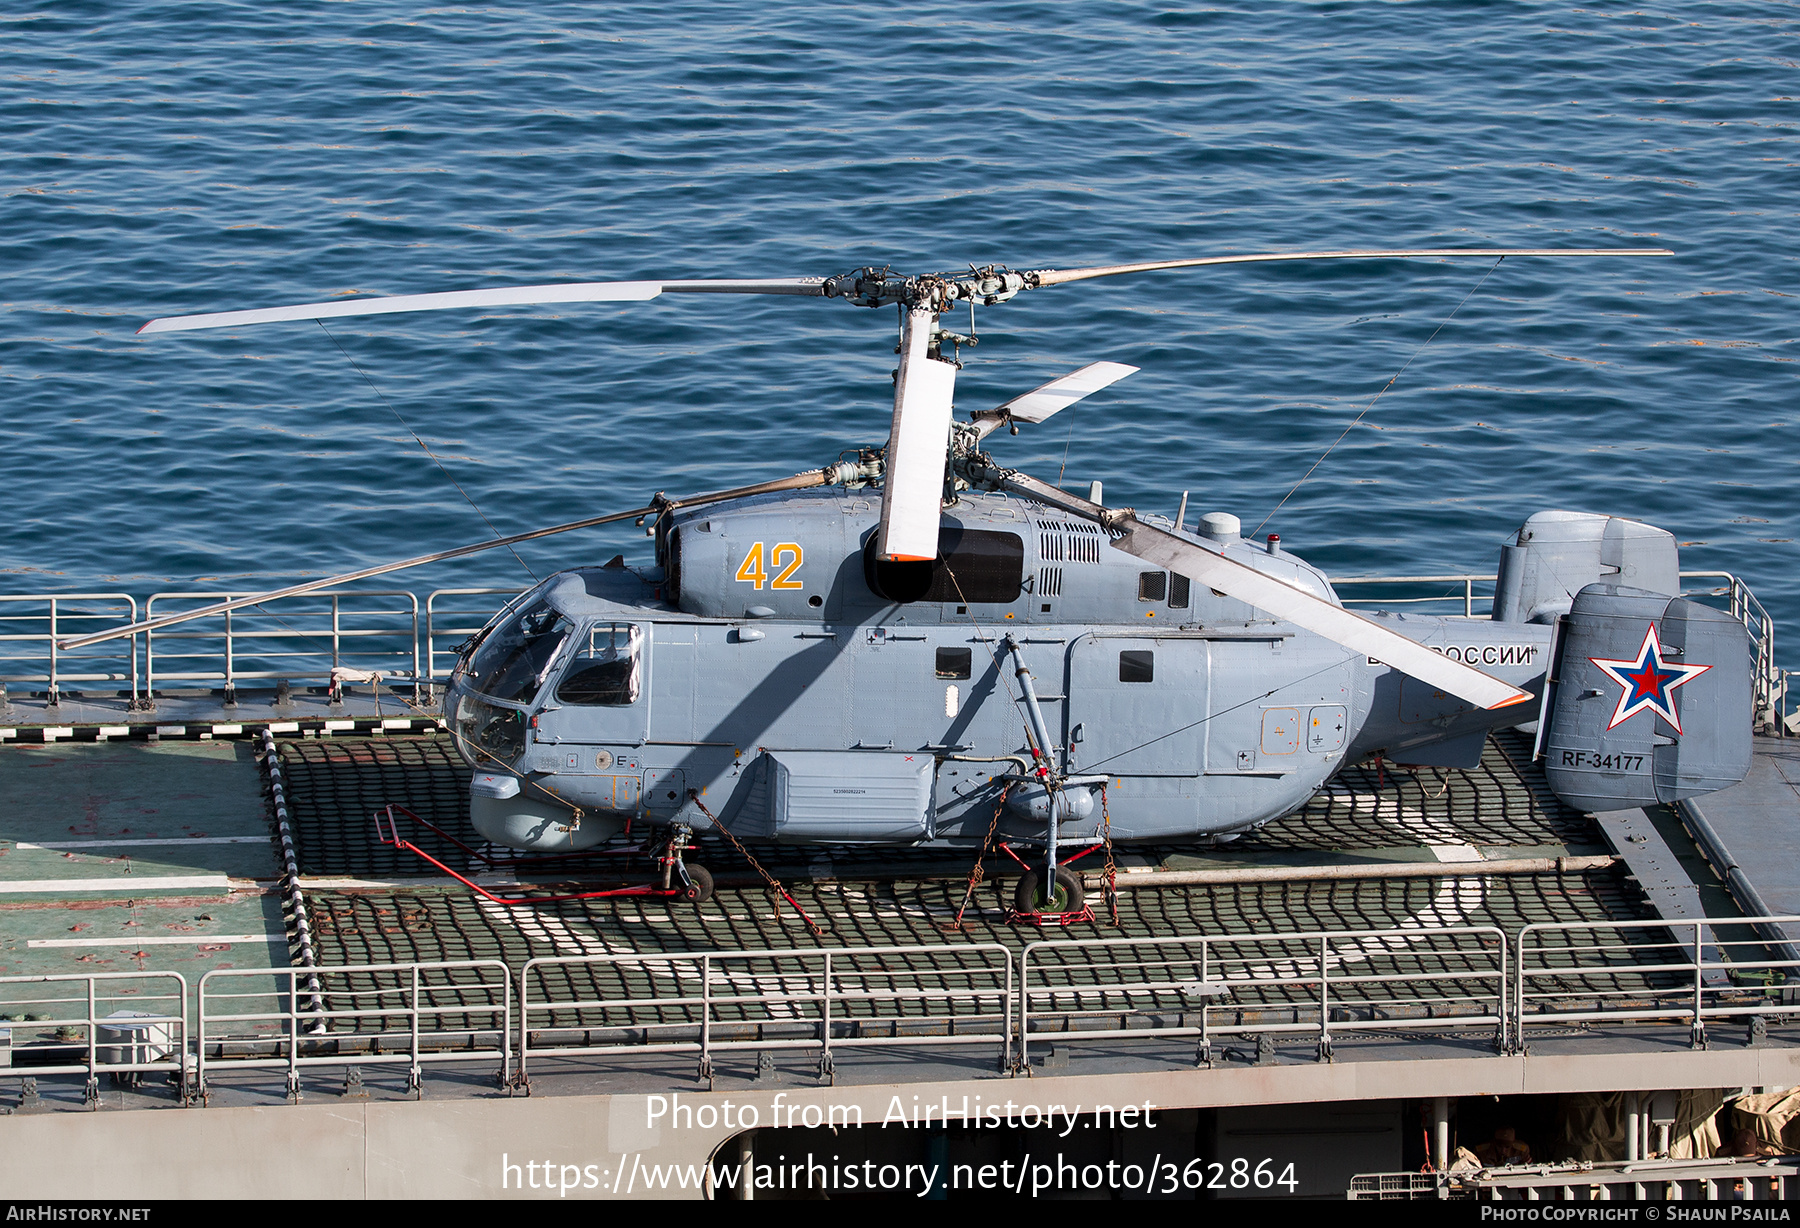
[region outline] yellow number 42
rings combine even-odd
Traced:
[[[766,581],[771,589],[784,590],[798,590],[804,587],[803,582],[793,578],[803,562],[803,550],[798,544],[789,542],[779,543],[767,552],[768,566],[777,572],[772,579],[765,568],[765,545],[761,541],[754,543],[737,570],[735,580],[749,584],[761,591]]]

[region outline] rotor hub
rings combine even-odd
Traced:
[[[943,313],[959,302],[987,305],[999,304],[1036,285],[1036,275],[993,265],[970,269],[967,276],[935,273],[909,276],[895,274],[890,267],[866,266],[823,281],[823,297],[844,299],[855,306],[876,307],[896,304]]]

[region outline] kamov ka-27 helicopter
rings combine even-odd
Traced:
[[[747,842],[1029,847],[1040,866],[1019,880],[1015,908],[1034,919],[1080,915],[1082,884],[1064,865],[1069,852],[1112,842],[1226,839],[1296,810],[1342,766],[1378,754],[1405,765],[1474,766],[1490,729],[1533,722],[1551,785],[1567,804],[1592,811],[1673,801],[1741,781],[1750,757],[1750,654],[1746,629],[1729,615],[1681,598],[1674,537],[1628,518],[1553,511],[1534,515],[1502,553],[1492,621],[1347,611],[1322,572],[1278,545],[1244,540],[1236,517],[1213,512],[1194,525],[1082,498],[1005,466],[985,449],[995,429],[1036,423],[1137,369],[1098,362],[961,422],[952,417],[957,362],[944,349],[970,340],[942,327],[952,307],[1001,304],[1022,292],[1111,275],[1268,260],[1671,255],[1663,249],[1455,249],[1234,255],[1090,268],[901,276],[869,266],[838,277],[581,283],[374,298],[152,320],[145,333],[422,310],[650,299],[673,293],[777,294],[898,308],[901,353],[887,444],[806,473],[467,545],[124,628],[114,636],[614,520],[652,524],[657,568],[585,567],[557,573],[510,602],[463,650],[444,700],[447,723],[469,767],[473,827],[496,844],[548,853],[593,849],[636,822],[653,830],[666,893],[705,899],[711,877],[683,857],[695,833],[715,829]]]

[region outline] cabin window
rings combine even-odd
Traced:
[[[1160,571],[1140,572],[1138,587],[1138,601],[1162,601],[1166,596],[1167,574]]]
[[[1187,609],[1190,604],[1190,582],[1188,578],[1177,573],[1170,573],[1170,579],[1168,605],[1171,609]]]
[[[600,623],[589,629],[586,646],[576,654],[556,692],[558,701],[566,704],[588,706],[623,706],[636,702],[640,692],[641,631],[634,624]]]
[[[518,613],[488,635],[471,662],[467,676],[471,689],[499,700],[524,704],[533,703],[573,626],[570,620],[553,609],[547,601],[539,601]]]
[[[1131,683],[1151,683],[1154,678],[1153,652],[1148,650],[1122,650],[1119,657],[1119,681]]]
[[[936,652],[935,667],[936,677],[943,679],[967,679],[971,677],[972,663],[972,648],[938,648]]]
[[[865,579],[872,591],[891,602],[904,603],[923,600],[960,605],[1005,604],[1016,601],[1022,590],[1024,574],[1024,545],[1017,533],[970,529],[948,522],[940,530],[938,558],[929,562],[886,562],[877,557],[878,534],[872,534],[864,550]]]

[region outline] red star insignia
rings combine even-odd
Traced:
[[[1682,730],[1674,704],[1673,691],[1710,669],[1710,665],[1686,665],[1665,661],[1655,624],[1651,622],[1635,660],[1588,659],[1624,689],[1608,726],[1608,731],[1642,711],[1649,710],[1664,720],[1679,734]]]

